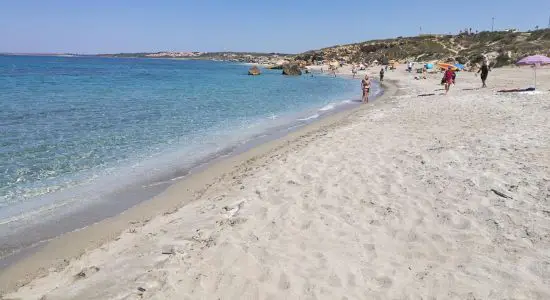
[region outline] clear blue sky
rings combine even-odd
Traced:
[[[507,28],[511,27],[527,30],[536,26],[547,27],[550,14],[550,0],[458,0],[454,1],[410,0],[380,0],[376,1],[342,0],[181,0],[109,0],[0,0],[0,52],[48,52],[103,53],[170,50],[187,51],[249,51],[294,53],[339,44],[361,41],[376,38],[417,35],[421,25],[425,33],[455,33],[462,28],[470,27],[480,30],[488,30],[491,26],[491,17],[495,17],[495,28]]]

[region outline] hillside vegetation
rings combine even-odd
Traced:
[[[400,37],[392,39],[376,40],[346,45],[340,45],[307,52],[295,56],[295,60],[304,61],[310,63],[323,60],[328,61],[336,60],[348,63],[363,63],[370,64],[375,61],[386,64],[388,60],[407,61],[442,61],[452,63],[460,63],[467,66],[479,63],[485,58],[493,65],[497,67],[510,64],[525,56],[536,54],[550,55],[550,29],[545,29],[528,32],[483,32],[475,34],[445,35],[425,35],[413,37]]]

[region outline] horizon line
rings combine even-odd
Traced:
[[[402,38],[409,38],[422,36],[439,35],[460,35],[460,33],[420,33],[416,35],[404,36],[399,36],[358,41],[340,44],[335,44],[315,49],[306,50],[296,53],[289,53],[274,51],[220,51],[190,51],[170,50],[148,51],[138,51],[102,53],[88,53],[66,52],[6,52],[0,51],[0,55],[35,55],[39,56],[52,55],[66,55],[91,56],[125,54],[152,54],[166,52],[175,52],[200,53],[204,54],[213,53],[246,53],[267,54],[271,54],[294,55],[333,47],[349,45],[368,42],[387,40]],[[510,32],[510,30],[518,30],[515,32],[526,33],[532,32],[533,30],[522,31],[515,28],[503,29],[491,31],[489,30],[479,31],[475,34],[486,32]],[[550,28],[540,28],[534,31],[544,30],[550,30]]]

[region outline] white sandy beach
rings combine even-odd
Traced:
[[[527,87],[532,81],[532,70],[512,68],[496,69],[489,74],[488,89],[477,89],[482,83],[471,73],[460,73],[448,96],[441,95],[440,75],[431,75],[429,80],[415,81],[402,69],[386,73],[386,79],[397,80],[397,86],[389,89],[385,97],[335,120],[310,127],[280,141],[268,150],[253,155],[214,179],[199,193],[176,193],[178,185],[148,204],[161,203],[166,196],[182,208],[161,213],[146,222],[127,224],[122,235],[61,262],[57,260],[38,267],[38,259],[22,262],[0,275],[6,299],[436,299],[550,299],[550,68],[538,71],[538,92],[497,94],[496,89]],[[64,237],[56,245],[59,252],[84,243]],[[53,245],[42,250],[55,252]],[[376,75],[379,69],[369,70]],[[86,228],[80,238],[85,239]]]

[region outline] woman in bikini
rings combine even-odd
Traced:
[[[363,91],[362,102],[367,103],[368,103],[368,99],[370,88],[370,80],[367,74],[365,77],[361,82],[362,90]]]

